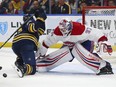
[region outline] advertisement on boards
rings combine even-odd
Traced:
[[[109,43],[110,41],[112,45],[116,45],[116,21],[113,17],[109,17],[109,19],[106,19],[108,18],[101,16],[103,17],[97,17],[93,16],[95,17],[87,17],[86,20],[86,25],[92,27],[97,28],[103,31],[103,32],[107,37],[108,35],[109,41]],[[4,16],[0,17],[0,42],[5,42],[10,36],[10,34],[11,36],[13,32],[21,26],[22,23],[23,25],[23,16]],[[40,42],[44,39],[46,35],[50,33],[52,31],[53,31],[54,28],[58,26],[59,21],[64,18],[67,18],[72,20],[73,21],[82,22],[82,18],[81,14],[80,16],[74,15],[76,16],[54,16],[50,15],[52,16],[48,16],[46,22],[45,20],[46,26],[46,30],[44,34],[44,36],[43,34],[40,38]],[[12,38],[8,41],[11,42],[12,42]]]
[[[103,33],[108,37],[109,41],[109,43],[110,41],[112,45],[116,45],[116,18],[115,20],[114,16],[98,16],[100,17],[96,16],[95,17],[93,16],[87,16],[86,19],[86,25],[88,25],[88,26],[96,28],[102,30]]]
[[[11,36],[13,32],[20,27],[23,22],[22,17],[23,16],[1,16],[0,19],[0,42],[5,42],[10,36],[10,34]],[[11,39],[9,42],[10,42],[13,40]]]

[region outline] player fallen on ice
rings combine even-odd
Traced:
[[[37,54],[38,58],[36,61],[37,65],[37,68],[39,72],[43,72],[48,71],[66,62],[72,61],[75,58],[81,63],[87,67],[88,68],[95,72],[96,75],[109,74],[113,74],[112,68],[110,63],[102,59],[97,53],[93,53],[94,46],[94,42],[98,43],[99,45],[102,44],[106,45],[107,46],[106,49],[108,53],[110,53],[112,52],[112,48],[111,45],[109,45],[107,41],[108,41],[107,37],[98,29],[92,28],[77,22],[74,22],[68,19],[64,19],[60,21],[58,26],[54,29],[54,31],[47,36],[43,41],[39,49],[38,50]],[[54,44],[60,41],[61,41],[63,42],[63,46],[59,49],[58,50],[47,55],[46,54],[49,47]]]
[[[39,36],[43,34],[45,30],[45,23],[46,15],[43,10],[44,9],[38,9],[40,10],[36,10],[35,15],[34,15],[36,19],[35,21],[34,18],[29,14],[25,14],[23,17],[24,24],[27,20],[28,21],[27,23],[23,25],[21,29],[19,29],[17,33],[14,37],[13,39],[13,43],[12,48],[14,52],[17,56],[17,58],[15,62],[15,66],[16,66],[15,68],[19,76],[19,77],[23,77],[25,75],[32,75],[36,73],[36,63],[35,56],[34,52],[37,51],[38,47],[38,44]]]

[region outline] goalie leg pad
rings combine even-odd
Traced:
[[[105,66],[106,63],[103,64],[104,60],[103,60],[100,58],[91,53],[84,48],[80,43],[76,43],[72,51],[73,55],[75,56],[78,61],[87,67],[95,72],[98,72],[98,70],[100,67],[102,61],[102,65],[104,65],[101,67]]]
[[[45,72],[50,70],[66,62],[70,62],[68,61],[72,60],[73,57],[72,56],[68,47],[63,47],[65,48],[62,48],[58,50],[47,55],[45,58],[36,60],[36,64],[38,72]]]

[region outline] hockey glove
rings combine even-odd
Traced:
[[[109,53],[107,54],[111,55],[113,51],[111,45],[106,41],[102,42],[99,42],[96,48],[96,51],[101,54],[105,53]]]

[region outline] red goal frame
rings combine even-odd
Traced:
[[[116,9],[116,6],[85,6],[87,7],[83,7],[82,12],[82,24],[85,24],[85,20],[86,10],[91,9]]]

